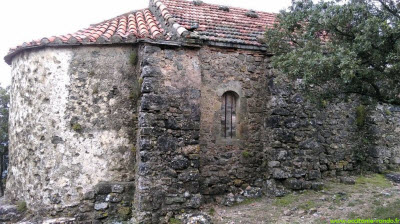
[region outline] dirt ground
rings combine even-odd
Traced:
[[[264,198],[244,201],[243,203],[229,207],[222,206],[206,207],[203,212],[208,213],[216,224],[235,224],[244,223],[248,224],[277,223],[289,223],[287,224],[304,223],[318,224],[321,223],[330,223],[330,220],[339,219],[353,220],[356,219],[400,219],[400,185],[390,181],[383,175],[374,174],[375,175],[362,176],[355,178],[355,184],[351,185],[341,183],[336,180],[332,180],[326,181],[324,189],[320,191],[312,191],[312,190],[296,192],[292,193],[280,198]]]

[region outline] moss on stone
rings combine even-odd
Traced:
[[[25,213],[23,212],[27,211],[27,205],[25,201],[18,201],[17,204],[17,211],[21,213]]]
[[[323,108],[326,108],[328,104],[328,101],[326,100],[321,100],[320,104],[322,105],[319,105]]]
[[[240,187],[242,185],[243,181],[240,179],[235,179],[233,182],[235,186]]]
[[[120,207],[117,212],[118,212],[118,215],[124,218],[127,218],[131,213],[131,208],[129,207]]]
[[[144,80],[142,79],[144,78],[139,78],[138,81],[138,85],[140,90],[141,88]]]
[[[136,151],[136,147],[134,146],[132,146],[131,150],[135,155]]]
[[[250,152],[246,150],[242,152],[242,156],[245,158],[248,158],[252,156],[252,152],[251,154]]]
[[[130,54],[129,61],[132,66],[135,66],[136,65],[138,60],[137,60],[138,58],[137,53],[138,52],[134,51]]]
[[[77,132],[81,131],[82,130],[82,126],[78,123],[74,123],[72,126],[72,129]]]
[[[141,91],[143,80],[144,79],[140,78],[136,81],[138,82],[135,82],[132,90],[129,97],[132,101],[136,102],[139,98],[141,93]]]
[[[132,101],[136,102],[138,100],[139,96],[139,94],[137,90],[132,90],[129,97]]]
[[[364,105],[359,105],[356,109],[356,123],[358,127],[360,127],[364,126],[366,118],[366,109]]]
[[[93,89],[92,93],[94,94],[98,94],[99,93],[99,89],[98,86],[95,86]]]

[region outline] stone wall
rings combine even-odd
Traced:
[[[163,221],[162,217],[177,211],[198,209],[201,204],[202,198],[199,189],[199,141],[200,119],[200,96],[201,78],[200,63],[197,50],[182,49],[178,48],[164,49],[154,46],[146,45],[141,48],[141,63],[142,67],[141,76],[143,80],[139,116],[139,147],[136,170],[137,174],[135,205],[135,211],[137,220],[144,223],[159,223]]]
[[[399,148],[400,144],[399,133],[397,126],[400,116],[399,107],[384,105],[368,102],[358,96],[342,97],[329,99],[319,98],[303,95],[301,89],[301,80],[295,83],[289,80],[283,75],[271,70],[269,75],[267,104],[264,117],[264,133],[262,138],[264,143],[264,161],[267,162],[268,171],[266,175],[267,180],[264,184],[264,193],[279,196],[285,193],[287,189],[295,190],[306,189],[321,189],[321,179],[328,177],[338,177],[359,174],[366,171],[381,172],[390,168],[399,167]]]
[[[177,47],[142,44],[135,47],[130,46],[94,47],[45,49],[22,53],[13,59],[13,82],[11,90],[10,129],[10,168],[6,194],[14,200],[26,201],[30,209],[45,215],[62,216],[74,216],[75,221],[92,220],[115,221],[129,220],[145,223],[160,223],[179,213],[191,213],[197,211],[202,204],[218,202],[227,205],[242,201],[247,197],[258,197],[262,195],[282,196],[289,190],[322,189],[322,178],[352,175],[367,170],[381,172],[387,169],[397,167],[400,162],[400,108],[388,105],[372,104],[359,97],[314,100],[301,92],[302,81],[293,82],[269,67],[270,57],[263,52],[228,48],[202,47]],[[235,94],[234,135],[230,138],[223,136],[224,95],[227,91]]]
[[[261,52],[205,47],[199,49],[179,48],[166,48],[148,45],[140,49],[142,88],[139,117],[139,133],[137,167],[137,180],[134,213],[137,219],[146,223],[157,223],[167,219],[172,215],[194,211],[203,203],[216,202],[228,205],[242,201],[247,197],[258,197],[262,194],[280,196],[291,190],[310,189],[320,190],[323,185],[321,178],[343,176],[360,173],[362,168],[366,170],[374,170],[376,166],[383,170],[398,163],[398,147],[400,142],[395,137],[396,124],[399,120],[400,115],[395,108],[383,109],[388,106],[366,107],[365,125],[361,127],[356,124],[356,109],[362,102],[359,98],[320,100],[314,101],[300,91],[301,82],[294,83],[269,67],[270,57]],[[223,96],[228,91],[237,93],[236,122],[236,136],[229,138],[223,137],[221,123]],[[360,159],[360,148],[366,149],[362,152],[364,158]],[[370,132],[375,132],[374,138]],[[383,143],[385,148],[380,147]]]
[[[14,200],[27,202],[28,209],[45,214],[49,211],[54,215],[81,213],[83,218],[92,216],[98,199],[86,196],[96,196],[95,192],[98,184],[121,182],[132,185],[135,178],[134,174],[137,114],[134,96],[138,85],[136,66],[130,58],[134,58],[136,50],[131,47],[84,47],[80,48],[50,48],[22,53],[12,60],[12,77],[10,117],[10,165],[6,195]]]
[[[213,201],[215,197],[230,193],[238,194],[250,186],[256,188],[254,193],[260,195],[260,188],[263,182],[265,170],[262,166],[263,160],[263,143],[261,138],[263,131],[263,113],[266,103],[267,92],[268,64],[269,58],[259,52],[204,47],[199,53],[201,59],[202,77],[201,119],[200,156],[201,193],[206,196],[207,201]],[[223,112],[221,109],[222,97],[227,91],[232,91],[238,94],[236,114],[236,135],[231,138],[225,138],[221,133],[221,118]],[[227,201],[222,203],[231,203]]]

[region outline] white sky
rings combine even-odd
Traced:
[[[114,17],[136,9],[142,9],[148,7],[148,0],[119,0],[103,1],[81,0],[53,1],[55,0],[11,0],[7,1],[2,1],[0,8],[0,24],[1,29],[0,34],[0,82],[3,87],[11,83],[10,67],[2,60],[10,48],[32,40],[55,35],[60,35],[74,32],[87,27],[91,24],[97,23]],[[239,7],[244,8],[270,12],[278,12],[282,9],[286,9],[290,4],[292,0],[202,0],[208,3]]]

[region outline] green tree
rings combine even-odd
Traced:
[[[3,166],[4,168],[3,159],[4,155],[8,154],[8,130],[9,108],[9,103],[10,99],[9,92],[9,87],[5,88],[0,87],[0,170],[2,175],[3,171]],[[0,195],[3,195],[4,189],[2,177],[0,174]]]
[[[273,67],[295,79],[302,79],[309,93],[327,93],[331,95],[344,94],[356,94],[369,97],[378,101],[393,104],[400,104],[400,22],[400,2],[391,0],[379,0],[373,1],[367,0],[329,1],[314,3],[308,0],[302,1],[293,1],[291,6],[285,11],[281,11],[277,16],[277,22],[274,27],[266,31],[266,43],[273,54],[272,63]]]

